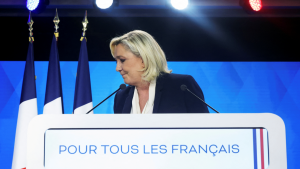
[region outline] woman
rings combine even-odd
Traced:
[[[110,49],[113,56],[117,62],[116,70],[122,75],[125,83],[129,85],[123,90],[121,90],[116,94],[114,104],[114,112],[117,113],[145,114],[160,113],[209,113],[207,106],[190,93],[181,90],[180,87],[184,83],[188,89],[204,100],[203,92],[192,76],[186,75],[173,74],[168,69],[165,55],[161,48],[151,35],[143,31],[136,30],[119,37],[113,38],[110,43]]]

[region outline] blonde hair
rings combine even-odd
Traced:
[[[157,77],[162,73],[171,73],[171,70],[168,70],[168,68],[166,58],[164,52],[152,36],[146,32],[139,30],[135,30],[125,34],[122,36],[113,38],[110,43],[110,48],[112,56],[115,57],[113,53],[115,49],[118,44],[122,44],[125,49],[130,51],[135,55],[142,58],[145,68],[141,70],[141,71],[145,72],[142,74],[142,79],[149,82]]]

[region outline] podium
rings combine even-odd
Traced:
[[[285,126],[283,120],[276,115],[269,113],[225,113],[223,114],[163,114],[141,115],[110,114],[80,115],[40,115],[34,118],[31,122],[28,129],[27,160],[27,169],[80,169],[84,168],[95,169],[115,169],[119,168],[126,169],[183,169],[196,169],[200,168],[211,169],[287,169]]]

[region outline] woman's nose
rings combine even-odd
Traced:
[[[123,69],[122,68],[121,65],[117,60],[116,71],[119,72]]]

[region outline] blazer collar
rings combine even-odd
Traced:
[[[135,88],[134,86],[130,86],[131,88],[125,101],[124,106],[122,112],[122,113],[127,114],[129,114],[131,111],[132,105],[132,101]]]
[[[155,96],[153,111],[153,113],[158,113],[158,109],[160,102],[161,97],[163,88],[164,86],[166,73],[162,73],[161,75],[157,77],[156,85]]]
[[[162,73],[162,74],[158,76],[156,82],[155,97],[154,102],[153,113],[157,113],[161,97],[162,91],[164,86],[166,73]],[[124,106],[122,112],[122,113],[127,114],[129,114],[131,111],[132,105],[132,101],[135,88],[135,86],[131,86],[131,88],[125,101]]]

